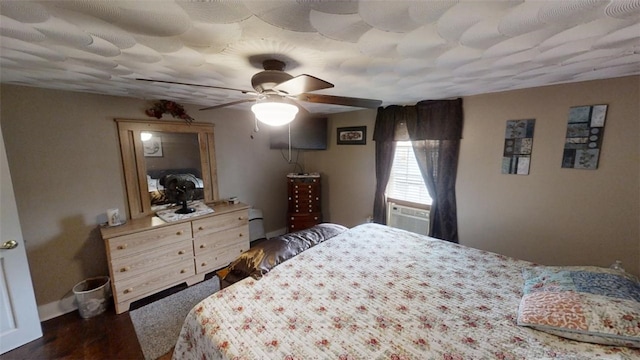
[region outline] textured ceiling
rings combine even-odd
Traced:
[[[220,1],[210,2],[182,1],[2,1],[0,5],[0,74],[2,83],[149,99],[167,99],[205,106],[221,104],[251,96],[239,92],[136,81],[141,78],[184,82],[251,90],[250,77],[261,69],[261,61],[268,58],[283,60],[290,75],[310,74],[335,84],[334,88],[318,91],[323,94],[379,99],[384,105],[411,104],[424,99],[437,99],[562,83],[640,74],[640,0],[488,1]],[[327,113],[354,110],[347,107],[302,103],[313,112]],[[247,103],[235,106],[249,109]]]

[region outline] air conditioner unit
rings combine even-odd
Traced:
[[[389,203],[388,209],[387,225],[397,228],[424,235],[427,235],[429,230],[429,211],[427,210],[400,205],[393,203]]]

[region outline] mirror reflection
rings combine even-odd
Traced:
[[[148,190],[151,203],[151,209],[155,211],[163,209],[183,201],[200,200],[204,199],[204,185],[202,177],[201,162],[198,135],[194,133],[175,133],[146,131],[141,133],[141,138],[143,145]],[[182,184],[189,184],[185,188]],[[187,190],[181,192],[181,188]]]
[[[135,219],[147,217],[173,204],[185,205],[187,201],[202,199],[204,203],[214,203],[219,200],[217,178],[213,124],[203,123],[190,123],[166,121],[148,121],[121,119],[116,119],[122,157],[127,199],[130,219]]]

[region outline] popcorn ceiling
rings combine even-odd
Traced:
[[[334,88],[317,91],[322,94],[379,99],[386,105],[411,104],[424,99],[438,99],[546,85],[640,74],[640,0],[508,1],[221,1],[212,2],[169,1],[0,1],[0,78],[3,83],[149,99],[166,99],[205,107],[248,98],[239,92],[135,81],[135,77],[221,86],[251,90],[250,77],[261,70],[261,62],[269,57],[284,61],[290,75],[310,74],[335,84]],[[331,105],[302,103],[309,111],[321,113],[350,111],[354,108]],[[250,102],[234,106],[249,110]]]

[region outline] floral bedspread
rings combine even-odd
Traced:
[[[275,268],[260,280],[248,278],[214,294],[194,307],[186,319],[173,355],[174,359],[496,359],[640,359],[640,351],[628,348],[597,345],[568,340],[525,327],[516,326],[517,311],[522,295],[522,269],[532,265],[527,262],[438,240],[375,224],[365,223],[312,248]]]

